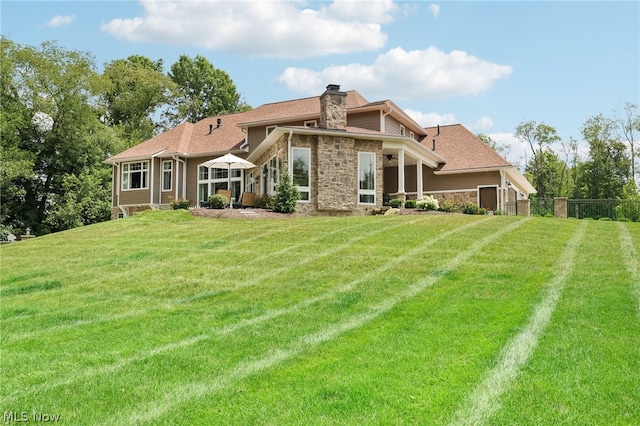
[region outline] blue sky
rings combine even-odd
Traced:
[[[512,148],[508,159],[517,164],[524,160],[523,145],[512,137],[513,128],[526,119],[553,125],[563,140],[581,139],[580,128],[587,118],[600,113],[610,117],[627,102],[640,104],[640,1],[497,2],[357,0],[313,1],[12,1],[1,0],[1,33],[17,43],[33,46],[52,39],[64,48],[91,52],[100,71],[104,63],[137,54],[164,61],[166,71],[183,53],[194,58],[198,53],[231,76],[244,100],[254,107],[260,104],[321,94],[328,83],[340,84],[343,90],[356,90],[370,101],[391,99],[422,125],[461,123],[476,133],[484,133]]]

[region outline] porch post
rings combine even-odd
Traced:
[[[420,201],[423,197],[423,185],[422,168],[423,170],[422,164],[422,160],[418,157],[416,166],[417,168],[417,192],[416,199]]]
[[[405,189],[404,168],[404,150],[399,148],[398,153],[398,194],[405,194]]]

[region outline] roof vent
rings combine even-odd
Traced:
[[[217,125],[216,129],[217,128],[221,127],[222,120],[221,118],[217,118]]]

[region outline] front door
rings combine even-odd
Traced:
[[[493,211],[497,210],[497,187],[480,187],[479,190],[479,195],[480,207],[488,210],[489,211]]]

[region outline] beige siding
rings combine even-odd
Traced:
[[[500,185],[501,179],[498,171],[492,172],[465,173],[454,175],[434,175],[432,169],[423,172],[424,182],[424,191],[453,191],[460,190],[475,189],[479,186],[490,185]]]
[[[348,126],[352,126],[376,131],[380,131],[380,111],[372,111],[370,112],[361,113],[355,114],[349,114],[347,118]]]
[[[386,116],[385,119],[385,133],[390,134],[396,135],[400,135],[400,123],[390,116]],[[407,135],[408,137],[408,132]]]

